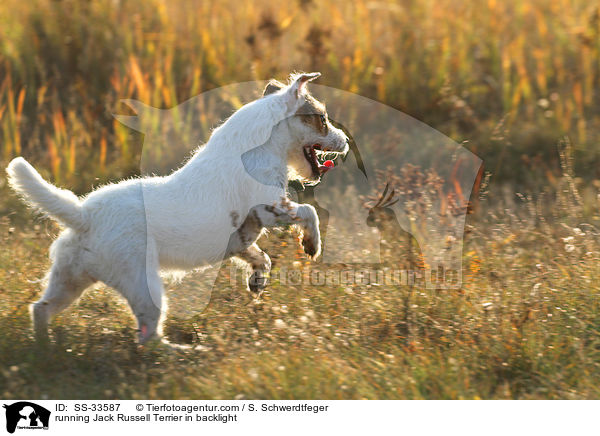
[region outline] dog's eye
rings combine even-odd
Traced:
[[[320,121],[322,125],[325,125],[326,123],[326,119],[325,115],[320,115]]]

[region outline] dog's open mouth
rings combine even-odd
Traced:
[[[323,175],[325,173],[329,170],[333,168],[333,166],[329,166],[323,165],[323,162],[330,160],[335,160],[338,154],[322,148],[320,144],[314,144],[310,145],[307,145],[303,147],[304,156],[311,166],[314,175],[317,176]]]

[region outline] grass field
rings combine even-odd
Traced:
[[[25,156],[49,179],[80,194],[103,182],[138,173],[142,137],[116,121],[111,114],[127,111],[117,101],[132,97],[154,107],[168,108],[209,89],[232,83],[286,76],[292,69],[322,71],[322,84],[371,97],[410,114],[460,142],[484,160],[490,184],[478,194],[474,213],[468,215],[463,264],[463,286],[457,290],[433,290],[418,286],[385,286],[378,283],[350,286],[271,285],[260,303],[252,303],[226,264],[221,271],[208,308],[192,316],[170,316],[165,325],[170,341],[202,346],[200,350],[172,352],[136,346],[133,316],[113,290],[98,285],[53,321],[50,349],[39,348],[31,335],[28,307],[42,292],[40,281],[49,265],[47,250],[59,230],[53,223],[30,214],[8,189],[4,174],[0,175],[0,382],[1,398],[139,398],[492,399],[600,398],[600,147],[600,3],[581,0],[525,1],[349,2],[278,2],[128,1],[6,0],[0,4],[0,167],[19,154]],[[303,258],[292,233],[275,231],[260,243],[273,259],[275,273],[283,269],[308,271],[321,267]],[[384,223],[383,266],[406,263],[413,249],[391,223]],[[194,292],[200,277],[194,273],[168,289],[174,304],[180,291]]]
[[[382,286],[377,283],[349,286],[308,286],[273,283],[259,304],[252,303],[239,281],[231,280],[229,265],[222,268],[207,309],[193,316],[167,318],[166,333],[171,342],[201,345],[201,349],[167,353],[161,349],[141,349],[135,346],[135,324],[126,304],[112,290],[101,287],[88,291],[77,304],[57,317],[53,325],[53,342],[49,351],[36,346],[29,329],[28,304],[41,292],[38,282],[48,264],[46,252],[57,227],[46,221],[12,227],[11,216],[3,217],[0,228],[3,241],[0,253],[0,326],[6,334],[0,343],[2,397],[51,398],[396,398],[597,398],[600,374],[599,255],[600,233],[594,224],[598,216],[585,216],[580,192],[567,190],[558,195],[552,215],[544,215],[542,204],[523,198],[524,207],[496,208],[471,215],[466,239],[464,284],[460,290],[432,290],[417,286]],[[275,274],[282,268],[310,271],[321,267],[303,259],[293,235],[288,232],[273,232],[260,243],[275,261]],[[383,229],[393,250],[385,250],[384,264],[404,263],[407,255],[393,229]],[[193,274],[174,287],[179,292],[196,292],[199,276]]]

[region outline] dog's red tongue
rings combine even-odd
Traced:
[[[323,174],[330,170],[330,169],[334,168],[335,165],[333,161],[331,160],[327,160],[323,163],[324,164],[319,166],[319,171]]]

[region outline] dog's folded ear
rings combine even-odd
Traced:
[[[322,75],[318,72],[314,72],[312,73],[302,73],[292,74],[288,85],[283,84],[275,80],[272,80],[268,83],[263,92],[263,97],[281,91],[280,96],[285,103],[289,112],[288,115],[294,114],[298,108],[304,101],[302,97],[305,92],[305,87],[308,82],[316,79]]]
[[[286,86],[280,82],[276,80],[273,79],[269,81],[269,82],[266,86],[263,92],[263,96],[269,95],[274,93],[284,88]]]
[[[316,79],[322,75],[318,72],[314,72],[312,73],[305,73],[297,74],[292,76],[292,83],[290,86],[291,91],[295,92],[295,97],[298,98],[302,93],[306,84],[307,83]]]

